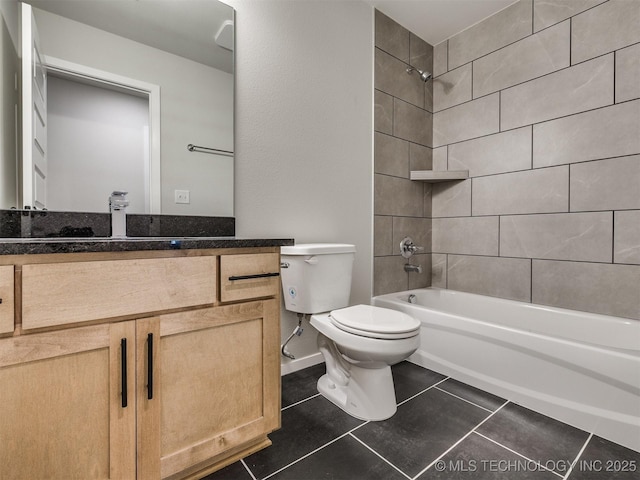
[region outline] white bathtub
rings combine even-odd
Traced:
[[[373,304],[402,311],[422,321],[420,347],[410,361],[505,398],[529,408],[636,450],[640,452],[640,321],[537,305],[435,288],[427,288],[373,297]],[[415,305],[408,302],[409,295],[415,295]]]

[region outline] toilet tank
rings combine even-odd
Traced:
[[[281,278],[286,309],[294,312],[310,314],[325,312],[348,306],[350,294],[352,275],[352,269],[355,253],[355,246],[347,244],[326,244],[315,243],[281,247]]]

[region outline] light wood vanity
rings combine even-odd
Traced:
[[[248,248],[220,248],[87,253],[0,255],[0,479],[169,479],[198,478],[271,444],[267,434],[280,427],[280,313],[279,246]]]

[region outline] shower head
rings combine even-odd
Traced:
[[[415,71],[419,74],[420,78],[423,82],[427,82],[428,80],[432,78],[432,74],[428,72],[420,70],[414,67],[411,66],[406,69],[406,73],[410,74]]]

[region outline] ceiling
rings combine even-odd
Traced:
[[[233,72],[233,57],[231,52],[217,46],[213,40],[223,21],[232,18],[233,14],[230,7],[214,0],[82,0],[25,0],[34,6],[155,47],[207,64],[228,72]],[[435,45],[506,7],[517,0],[364,0],[430,44]]]
[[[431,45],[435,45],[490,16],[516,2],[518,0],[364,0]]]
[[[231,51],[216,45],[215,38],[224,21],[233,21],[233,8],[215,0],[82,0],[23,0],[33,6],[147,45],[199,62],[230,73],[233,73],[233,55]]]

